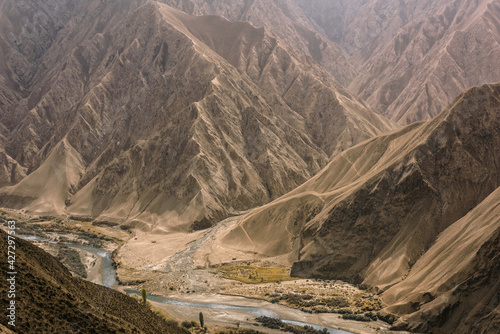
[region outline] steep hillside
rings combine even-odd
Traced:
[[[292,46],[300,53],[310,56],[340,83],[350,88],[355,94],[364,99],[376,110],[402,125],[434,117],[462,91],[471,87],[500,80],[500,72],[496,64],[500,58],[499,4],[494,0],[470,1],[448,0],[444,1],[432,0],[420,1],[372,0],[339,1],[317,0],[281,0],[267,1],[249,0],[209,2],[196,0],[162,0],[166,3],[190,14],[203,15],[221,15],[233,21],[247,21],[257,27],[265,27]]]
[[[0,197],[4,205],[43,214],[69,214],[128,224],[150,230],[167,231],[205,228],[227,215],[266,203],[303,183],[327,163],[329,155],[339,152],[362,140],[390,129],[392,124],[369,109],[330,79],[328,75],[307,56],[295,56],[289,46],[267,32],[244,23],[232,23],[220,17],[192,17],[165,5],[150,1],[102,2],[89,0],[80,4],[84,8],[59,29],[56,37],[37,60],[40,70],[32,84],[26,88],[25,96],[9,111],[11,116],[26,114],[8,133],[4,141],[6,157],[3,178],[8,186],[0,189]],[[225,52],[221,45],[231,45],[231,52]],[[299,95],[314,89],[309,96]]]
[[[275,105],[281,100],[304,119],[305,130],[313,142],[329,155],[335,155],[356,143],[382,132],[392,129],[393,125],[384,118],[374,113],[344,88],[337,84],[328,73],[321,69],[311,57],[301,55],[285,42],[278,39],[265,28],[257,29],[247,23],[229,21],[221,17],[211,16],[190,16],[175,12],[175,16],[166,13],[166,19],[177,21],[184,26],[183,32],[201,41],[215,51],[243,74],[247,75],[261,90],[266,100]],[[282,118],[289,119],[289,115],[281,114]]]
[[[498,318],[493,308],[498,307],[498,267],[493,264],[498,256],[498,188],[500,184],[500,156],[498,150],[500,143],[500,83],[473,88],[463,93],[437,117],[430,121],[418,123],[364,142],[335,157],[328,166],[303,185],[267,205],[252,210],[233,227],[217,235],[217,240],[196,252],[195,258],[213,262],[231,260],[230,256],[243,260],[272,261],[292,266],[292,275],[347,280],[366,284],[376,291],[385,291],[382,295],[387,306],[385,312],[403,316],[396,326],[416,330],[436,330],[443,333],[447,330],[498,327]]]
[[[76,278],[59,262],[46,252],[24,240],[16,239],[16,300],[16,328],[8,325],[8,320],[5,316],[0,320],[3,326],[16,333],[60,333],[64,332],[73,333],[184,333],[180,328],[169,325],[150,310],[140,304],[135,300],[117,291]],[[7,234],[1,229],[0,234],[0,246],[7,250]],[[1,277],[5,283],[7,277],[7,262],[3,261]],[[4,292],[0,298],[2,306],[8,305],[10,301]]]
[[[202,0],[160,0],[164,3],[192,15],[217,15],[222,16],[232,21],[246,21],[258,28],[264,27],[293,47],[297,51],[312,58],[325,69],[342,85],[346,85],[356,77],[357,71],[351,64],[346,54],[339,46],[328,39],[325,35],[318,32],[317,24],[310,18],[291,0],[275,0],[271,1],[263,0],[226,0],[210,2]]]
[[[350,87],[375,108],[393,120],[401,124],[405,124],[418,120],[425,120],[434,116],[458,94],[469,87],[500,80],[500,70],[497,65],[500,58],[500,4],[495,1],[486,0],[477,2],[450,1],[435,10],[433,14],[405,25],[389,43],[374,50],[372,54],[361,56],[363,74],[357,78]]]
[[[403,316],[395,326],[408,329],[414,331],[427,331],[447,333],[454,332],[468,333],[477,332],[491,333],[500,331],[500,258],[500,188],[499,188],[462,218],[443,231],[432,246],[414,265],[405,279],[383,293],[384,300],[389,306],[386,311]]]
[[[43,2],[23,1],[1,1],[0,6],[0,122],[0,134],[6,136],[10,130],[17,126],[20,121],[32,106],[27,100],[22,109],[17,107],[21,100],[27,96],[26,91],[40,76],[43,71],[41,64],[41,59],[56,39],[58,31],[70,20],[71,16],[79,12],[86,1],[76,3],[65,0],[52,0]],[[16,108],[18,113],[12,114],[12,108]]]
[[[394,132],[374,138],[352,148],[334,158],[330,164],[305,184],[269,204],[254,210],[242,218],[235,228],[222,237],[221,245],[228,249],[259,258],[286,258],[289,264],[293,263],[292,274],[347,279],[366,283],[380,289],[385,289],[400,281],[420,257],[435,241],[438,234],[465,215],[496,189],[500,183],[498,146],[500,142],[500,85],[496,84],[471,89],[462,94],[444,111],[432,121],[415,124]],[[287,231],[278,235],[270,231]]]

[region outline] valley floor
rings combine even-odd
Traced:
[[[206,323],[215,328],[235,328],[237,322],[244,327],[266,332],[274,331],[256,324],[256,316],[244,308],[262,309],[266,315],[356,333],[377,333],[388,332],[389,324],[381,321],[360,322],[342,319],[342,314],[329,312],[363,313],[380,310],[381,302],[377,296],[340,281],[301,280],[290,277],[288,269],[280,263],[236,258],[230,265],[220,264],[202,263],[197,252],[201,249],[210,249],[217,246],[210,243],[216,233],[222,233],[237,221],[237,217],[229,218],[210,230],[197,232],[156,235],[121,230],[118,226],[97,226],[89,222],[57,217],[35,217],[12,210],[2,210],[0,214],[3,218],[14,219],[18,222],[18,235],[30,235],[50,241],[38,244],[56,257],[59,251],[57,242],[84,244],[111,252],[117,267],[118,290],[123,291],[127,288],[139,290],[144,286],[149,293],[188,303],[193,302],[232,306],[236,308],[214,308],[182,306],[151,301],[155,308],[180,321],[197,319],[201,310],[205,315]],[[102,259],[87,250],[77,249],[87,273],[87,280],[103,284]],[[75,263],[65,263],[70,269],[75,267]]]

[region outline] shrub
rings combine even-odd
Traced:
[[[190,321],[183,321],[181,324],[181,326],[187,329],[189,329],[193,326],[192,325]]]
[[[166,319],[166,323],[169,325],[177,327],[179,327],[179,322],[177,320],[173,319]]]
[[[370,318],[363,315],[351,314],[344,314],[342,317],[343,319],[352,320],[367,322],[371,321],[371,319]]]

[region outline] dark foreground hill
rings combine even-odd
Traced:
[[[168,324],[153,312],[133,299],[119,292],[72,276],[70,272],[59,262],[53,257],[41,249],[24,240],[16,239],[15,251],[16,255],[16,324],[15,328],[7,324],[7,318],[2,315],[0,323],[16,333],[149,333],[185,333],[181,329]],[[6,278],[7,272],[6,261],[2,261],[1,279],[2,283],[1,305],[4,310],[10,301],[6,293]],[[4,231],[0,231],[0,247],[7,251],[7,235]]]

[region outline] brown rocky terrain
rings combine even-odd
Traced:
[[[500,77],[500,70],[496,65],[500,59],[500,28],[499,24],[500,10],[499,4],[495,1],[466,2],[458,1],[451,1],[434,9],[434,14],[412,22],[404,26],[386,46],[375,49],[372,56],[360,59],[363,63],[360,77],[353,82],[350,87],[375,108],[395,121],[404,124],[433,117],[457,95],[467,88],[485,83],[496,82]]]
[[[500,80],[500,8],[497,1],[413,1],[239,0],[233,1],[169,0],[83,1],[51,0],[38,3],[28,0],[0,2],[0,206],[28,211],[29,215],[65,216],[92,226],[113,226],[128,239],[115,253],[120,277],[126,282],[150,279],[150,286],[168,288],[162,275],[178,275],[175,288],[188,290],[211,277],[208,267],[228,262],[291,268],[292,276],[340,279],[364,284],[381,295],[385,314],[400,316],[395,328],[431,332],[498,332],[498,212],[500,177],[500,84],[483,84]],[[112,318],[110,327],[144,330],[129,321]],[[44,257],[35,252],[29,266],[42,273]],[[56,281],[51,278],[34,287],[40,291]],[[232,215],[212,230],[187,233],[207,228]],[[396,130],[392,121],[403,124],[421,121]],[[62,278],[59,286],[81,284]],[[119,223],[124,230],[133,229],[133,237],[118,228]],[[50,306],[70,303],[61,299]]]
[[[297,51],[312,58],[332,75],[338,83],[346,85],[356,77],[357,71],[348,59],[348,55],[335,43],[329,40],[325,35],[318,32],[318,25],[309,17],[303,11],[293,0],[275,0],[271,1],[259,0],[226,0],[210,2],[201,0],[161,0],[166,4],[192,15],[216,15],[224,17],[232,21],[246,21],[258,28],[265,28],[290,45]]]
[[[500,83],[471,89],[462,94],[436,118],[424,123],[418,123],[364,142],[335,157],[329,165],[303,185],[265,206],[252,210],[227,232],[218,236],[220,242],[197,255],[202,258],[228,260],[226,254],[237,254],[239,259],[254,258],[292,264],[292,275],[342,279],[364,283],[379,291],[387,291],[385,301],[401,314],[417,312],[409,321],[414,330],[428,319],[430,328],[442,326],[451,315],[444,312],[457,304],[457,299],[444,300],[447,293],[453,292],[466,303],[477,301],[478,305],[471,314],[476,319],[489,313],[488,305],[494,305],[495,299],[480,299],[488,291],[498,291],[498,267],[480,264],[488,254],[495,257],[494,240],[499,221],[494,213],[498,204],[493,199],[477,206],[500,186],[498,146],[500,142]],[[470,238],[467,244],[444,242],[443,238],[453,239],[464,233]],[[472,238],[460,227],[469,221],[471,229],[482,231]],[[427,291],[435,302],[418,309],[425,301]],[[467,218],[465,214],[474,209],[486,216],[478,220],[472,211]],[[457,314],[452,326],[472,326],[473,322],[459,324]],[[429,259],[435,260],[438,253],[442,256],[438,264],[428,264]],[[416,268],[424,268],[437,276],[427,276]],[[451,264],[461,262],[460,275],[455,277],[457,266]],[[400,302],[413,308],[398,308]],[[476,251],[481,261],[473,261]],[[457,312],[465,312],[466,306],[461,306]],[[477,280],[472,278],[472,273],[477,273]],[[425,283],[429,279],[428,290]]]
[[[148,308],[122,293],[71,276],[70,272],[60,263],[46,252],[24,240],[16,239],[16,267],[17,271],[16,280],[16,327],[9,326],[7,317],[1,317],[2,331],[7,328],[6,334],[11,330],[16,333],[155,333],[186,333],[179,328],[168,324]],[[1,229],[0,234],[0,245],[7,250],[7,234]],[[3,261],[1,277],[4,283],[7,278],[7,262]],[[7,305],[9,301],[6,292],[0,297],[2,305]]]
[[[4,184],[13,184],[27,174],[19,183],[1,189],[2,205],[45,214],[69,214],[95,218],[101,221],[126,222],[149,229],[169,230],[206,227],[229,214],[264,204],[303,183],[327,163],[328,157],[362,140],[392,128],[392,124],[372,111],[336,83],[308,56],[294,55],[290,46],[265,31],[243,23],[233,23],[217,17],[192,17],[159,3],[138,1],[103,3],[90,1],[80,2],[76,15],[67,8],[62,17],[68,16],[67,22],[59,23],[56,37],[47,42],[36,61],[38,66],[22,97],[6,113],[6,121]],[[24,6],[22,2],[3,6],[5,11]],[[21,117],[23,121],[13,122],[11,116]],[[299,95],[311,90],[315,93],[309,96]],[[23,31],[10,35],[23,37]]]
[[[500,248],[500,187],[465,216],[443,231],[428,251],[416,262],[405,279],[382,294],[386,303],[392,305],[386,310],[403,316],[396,326],[405,327],[417,332],[426,331],[448,333],[453,331],[464,333],[478,332],[491,333],[500,331],[500,302],[498,292],[500,288]]]
[[[424,1],[371,0],[339,1],[317,0],[284,0],[266,1],[250,0],[209,2],[197,0],[163,0],[167,4],[191,14],[202,15],[221,15],[233,21],[247,21],[256,27],[265,27],[294,47],[297,51],[310,56],[340,83],[368,102],[374,109],[402,125],[434,117],[460,93],[467,88],[500,80],[500,75],[497,64],[500,58],[499,31],[499,8],[496,1],[486,0],[473,2],[449,0],[443,1],[432,0]]]

